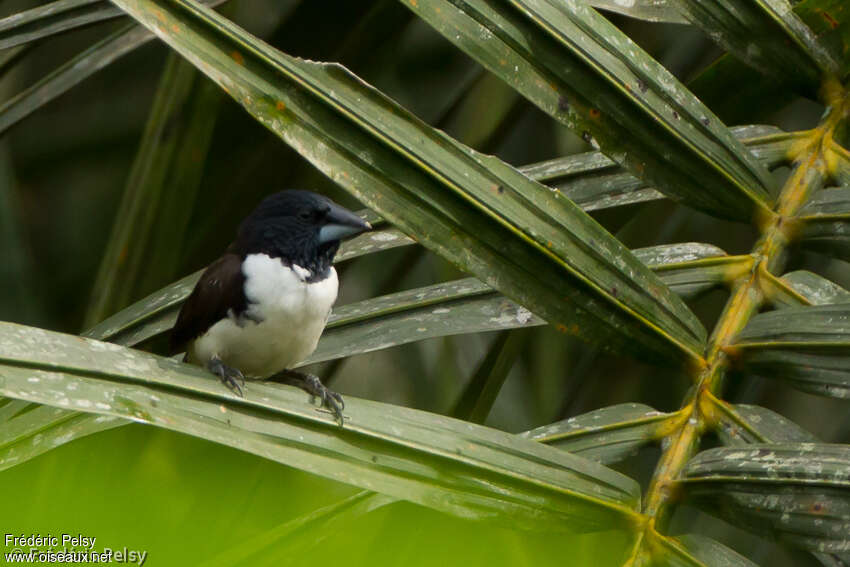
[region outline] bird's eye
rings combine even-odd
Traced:
[[[311,220],[313,217],[313,213],[311,210],[305,209],[298,213],[298,217],[303,220]]]

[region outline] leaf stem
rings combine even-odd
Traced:
[[[794,237],[794,217],[815,191],[823,187],[830,176],[829,158],[835,144],[833,140],[836,130],[850,114],[850,96],[836,81],[828,80],[824,86],[823,93],[828,109],[820,125],[809,132],[792,147],[790,155],[794,169],[786,181],[772,213],[756,220],[761,234],[752,251],[753,263],[751,269],[737,277],[732,283],[732,292],[708,342],[705,353],[705,364],[693,370],[695,385],[682,405],[689,417],[663,441],[663,453],[657,465],[644,501],[643,511],[650,519],[653,529],[663,530],[679,491],[678,479],[683,468],[699,447],[701,437],[705,431],[716,426],[717,413],[703,410],[720,398],[730,361],[734,355],[733,340],[765,303],[767,295],[765,291],[784,267],[787,246]]]

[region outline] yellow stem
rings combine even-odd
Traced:
[[[694,371],[695,386],[680,410],[686,418],[662,443],[663,452],[655,471],[644,501],[644,513],[649,519],[647,530],[660,530],[666,521],[671,503],[676,501],[677,480],[686,463],[698,449],[701,436],[707,428],[716,426],[714,412],[703,412],[707,404],[721,392],[733,350],[730,346],[737,335],[765,303],[764,284],[761,280],[774,277],[784,266],[786,248],[795,235],[793,217],[808,200],[812,192],[822,186],[831,173],[830,155],[834,155],[834,132],[850,112],[850,100],[843,88],[837,89],[834,82],[829,82],[824,89],[824,96],[831,108],[820,125],[806,134],[792,149],[791,159],[795,167],[785,184],[772,213],[758,221],[762,236],[755,245],[751,254],[753,261],[748,270],[738,276],[732,283],[732,292],[708,342],[705,353],[705,364]]]

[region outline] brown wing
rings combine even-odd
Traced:
[[[238,254],[227,253],[209,266],[202,275],[192,292],[183,305],[170,337],[170,349],[172,355],[182,351],[188,342],[203,334],[214,324],[227,316],[231,309],[237,316],[246,309],[246,299],[244,293],[244,276],[241,270],[242,258]]]

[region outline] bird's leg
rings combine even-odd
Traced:
[[[243,398],[243,393],[242,388],[245,384],[245,380],[241,371],[225,364],[218,356],[213,356],[206,365],[209,371],[217,375],[221,379],[222,383],[239,396]],[[239,382],[241,382],[241,388]]]
[[[312,374],[299,372],[294,370],[284,370],[272,376],[268,380],[299,387],[311,395],[312,399],[317,397],[322,401],[322,406],[328,409],[334,416],[341,427],[344,421],[342,410],[345,406],[342,396],[323,385],[318,377]]]

